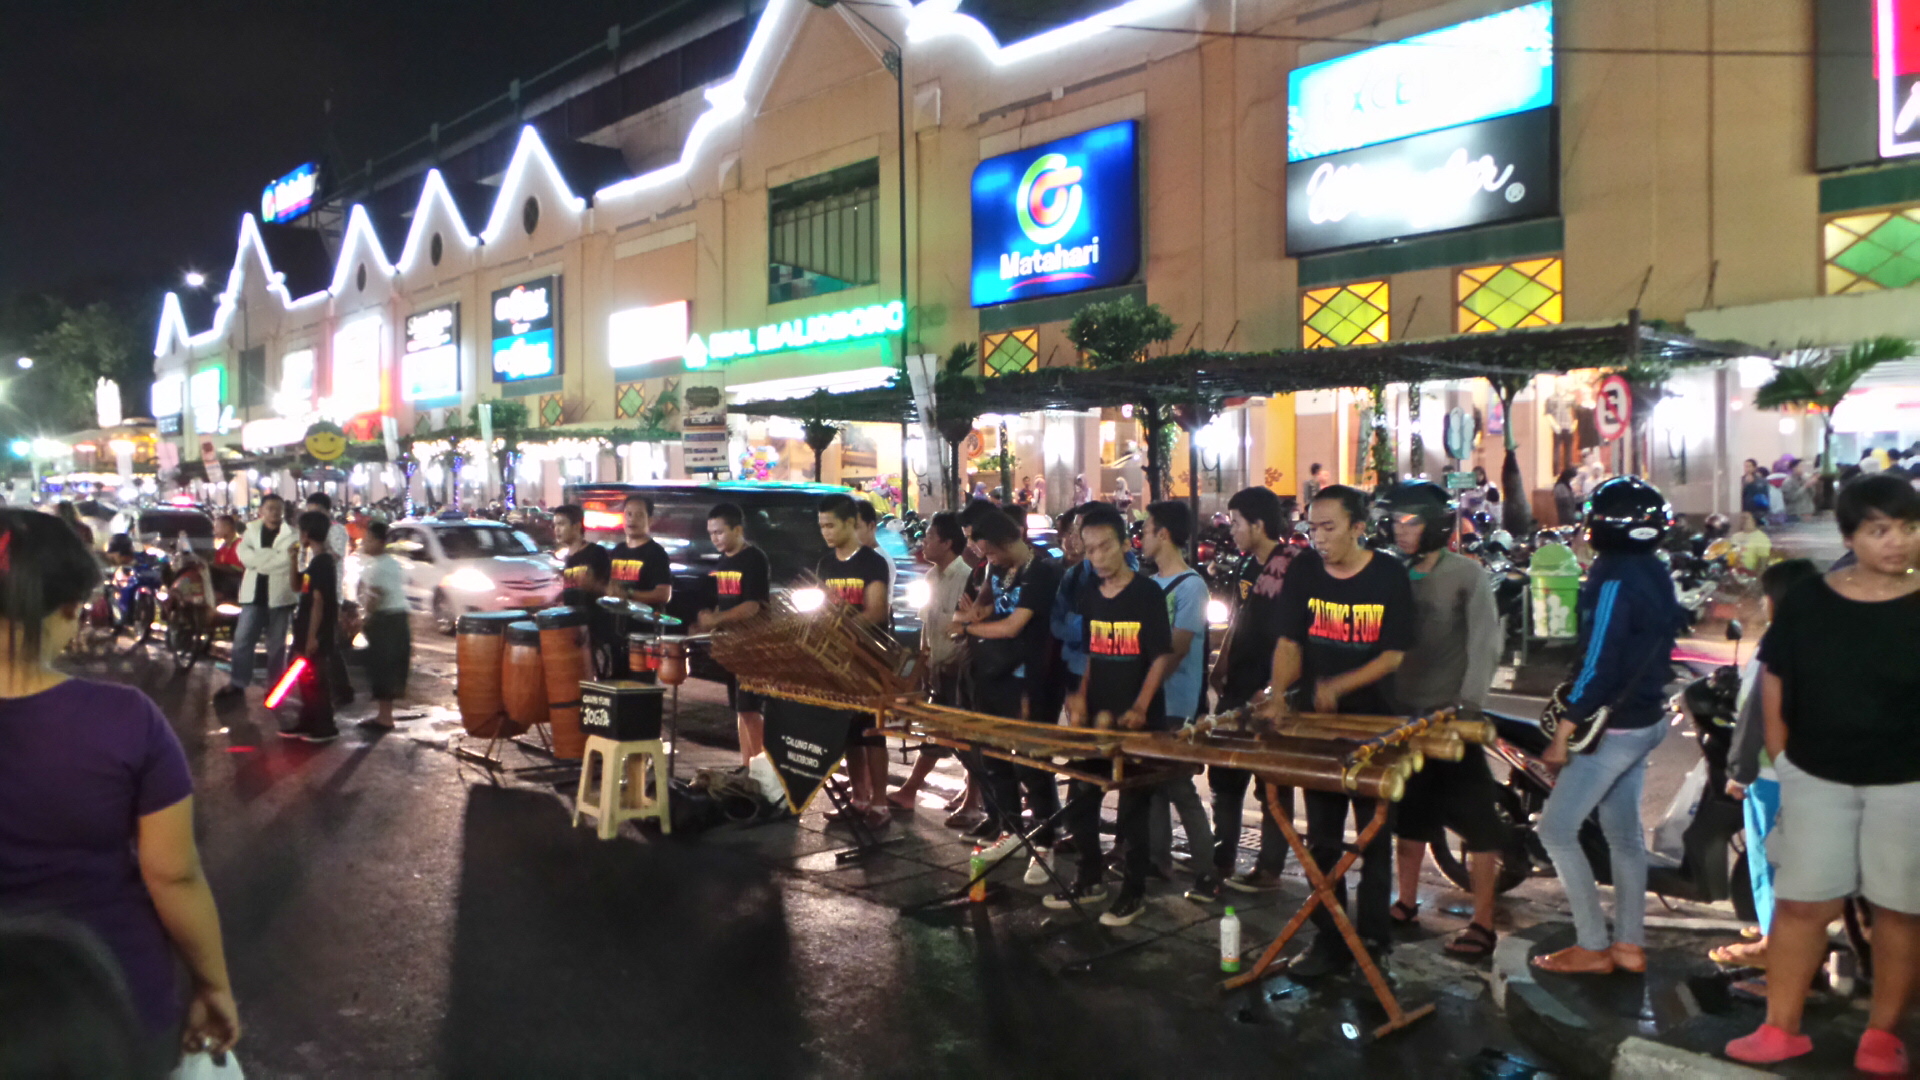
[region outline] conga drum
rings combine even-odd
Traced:
[[[628,648],[627,653],[629,677],[637,681],[653,682],[660,664],[660,650],[652,634],[646,633],[631,633],[627,635]]]
[[[687,677],[686,647],[683,639],[665,642],[661,647],[663,651],[658,677],[660,682],[666,685],[677,686],[683,683]]]
[[[588,628],[589,616],[585,611],[569,607],[557,607],[542,610],[534,617],[539,629],[548,705],[548,718],[552,733],[554,754],[559,759],[576,760],[584,758],[585,734],[580,725],[580,682],[594,679]]]
[[[505,716],[502,694],[505,633],[508,624],[524,617],[524,612],[465,614],[457,621],[456,656],[456,697],[463,725],[468,734],[482,738],[494,738],[501,736],[500,725]]]
[[[500,734],[511,737],[548,720],[548,707],[539,628],[534,621],[522,619],[508,625],[504,634],[504,676],[502,696],[507,719]]]

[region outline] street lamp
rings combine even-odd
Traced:
[[[202,288],[206,282],[206,278],[204,274],[196,270],[188,270],[184,276],[184,282],[187,287],[195,289]]]
[[[32,357],[22,356],[17,359],[17,367],[24,370],[33,368],[34,362]]]

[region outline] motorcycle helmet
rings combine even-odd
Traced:
[[[1594,489],[1588,501],[1585,525],[1589,543],[1599,552],[1649,552],[1657,549],[1663,536],[1674,523],[1673,511],[1665,498],[1656,488],[1637,477],[1623,476],[1607,480]]]
[[[1397,517],[1404,515],[1417,515],[1423,520],[1424,529],[1416,555],[1423,555],[1446,546],[1455,526],[1458,511],[1455,502],[1444,489],[1431,482],[1415,481],[1396,485],[1387,492],[1385,499],[1387,532],[1390,540]]]

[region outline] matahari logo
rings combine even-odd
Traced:
[[[1023,177],[1016,196],[1016,211],[1022,231],[1034,243],[1043,245],[1053,243],[1063,237],[1078,219],[1083,199],[1081,167],[1070,165],[1066,155],[1056,153],[1041,156],[1032,163]]]

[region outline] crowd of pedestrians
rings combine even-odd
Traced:
[[[1151,502],[1137,527],[1112,503],[1086,502],[1059,514],[1061,559],[1031,541],[1023,521],[984,499],[931,517],[924,542],[924,657],[934,700],[1006,718],[1138,731],[1176,731],[1203,715],[1241,710],[1272,723],[1302,712],[1407,715],[1453,706],[1470,718],[1486,705],[1503,636],[1486,572],[1450,549],[1462,504],[1436,485],[1411,481],[1372,497],[1317,473],[1299,521],[1270,489],[1251,486],[1228,499],[1228,526],[1240,562],[1218,581],[1186,562],[1197,524],[1184,501]],[[1803,560],[1766,565],[1760,579],[1773,620],[1744,679],[1728,791],[1744,799],[1762,937],[1726,951],[1726,961],[1766,967],[1767,1023],[1725,1049],[1742,1062],[1772,1063],[1808,1052],[1802,1009],[1842,902],[1858,896],[1871,908],[1876,980],[1857,1067],[1874,1074],[1903,1071],[1907,1053],[1893,1030],[1905,1014],[1920,946],[1920,675],[1906,657],[1920,633],[1920,497],[1906,477],[1883,470],[1842,486],[1834,513],[1850,557],[1825,574]],[[100,580],[100,565],[73,525],[53,515],[0,509],[0,917],[0,944],[13,974],[58,967],[63,995],[132,1003],[117,1020],[131,1054],[149,1061],[230,1049],[241,1033],[213,901],[193,843],[191,775],[167,720],[139,690],[66,676],[52,665]],[[1659,548],[1674,519],[1661,493],[1639,479],[1566,476],[1595,556],[1580,590],[1577,654],[1545,761],[1559,773],[1538,828],[1571,907],[1575,944],[1533,959],[1541,969],[1572,975],[1645,970],[1646,853],[1639,809],[1648,759],[1663,737],[1668,660],[1684,619]],[[1278,888],[1288,848],[1267,809],[1292,818],[1296,794],[1230,768],[1208,770],[1209,805],[1188,776],[1119,792],[1113,849],[1103,847],[1098,786],[986,756],[975,760],[947,821],[977,838],[989,866],[1029,851],[1025,878],[1053,909],[1098,904],[1109,927],[1136,921],[1156,880],[1172,881],[1171,820],[1180,819],[1192,856],[1185,898],[1201,903]],[[1302,793],[1309,855],[1328,872],[1377,813],[1386,823],[1360,853],[1353,919],[1366,952],[1384,965],[1397,928],[1420,920],[1418,878],[1428,848],[1459,835],[1470,866],[1472,917],[1444,948],[1468,960],[1494,952],[1496,879],[1509,838],[1485,757],[1428,762],[1397,805],[1315,790]],[[341,670],[345,533],[317,495],[295,516],[270,495],[252,523],[220,520],[215,565],[234,568],[240,613],[227,697],[246,692],[262,641],[273,676],[298,663],[303,705],[286,735],[320,743],[338,735],[333,709],[350,693]],[[596,610],[602,595],[664,606],[674,590],[668,557],[651,532],[652,502],[636,493],[622,506],[623,541],[611,549],[586,541],[580,507],[555,511],[565,602]],[[875,545],[872,503],[836,494],[819,505],[821,590],[886,632],[897,568]],[[378,724],[404,690],[410,645],[400,574],[377,523],[361,541],[360,596]],[[747,541],[740,507],[713,506],[706,525],[718,555],[697,625],[706,630],[758,615],[771,598],[767,555]],[[872,829],[912,810],[942,750],[925,748],[904,785],[889,792],[885,742],[866,719],[850,721],[851,818]],[[1331,975],[1354,961],[1323,908],[1313,940],[1288,968],[1300,980]],[[1613,860],[1611,920],[1578,836],[1590,814],[1598,818]],[[763,702],[730,684],[744,762],[764,744]],[[0,977],[0,1040],[27,1016],[12,977]],[[1251,868],[1237,872],[1249,793],[1262,827]],[[1223,636],[1207,614],[1216,591],[1229,605]]]

